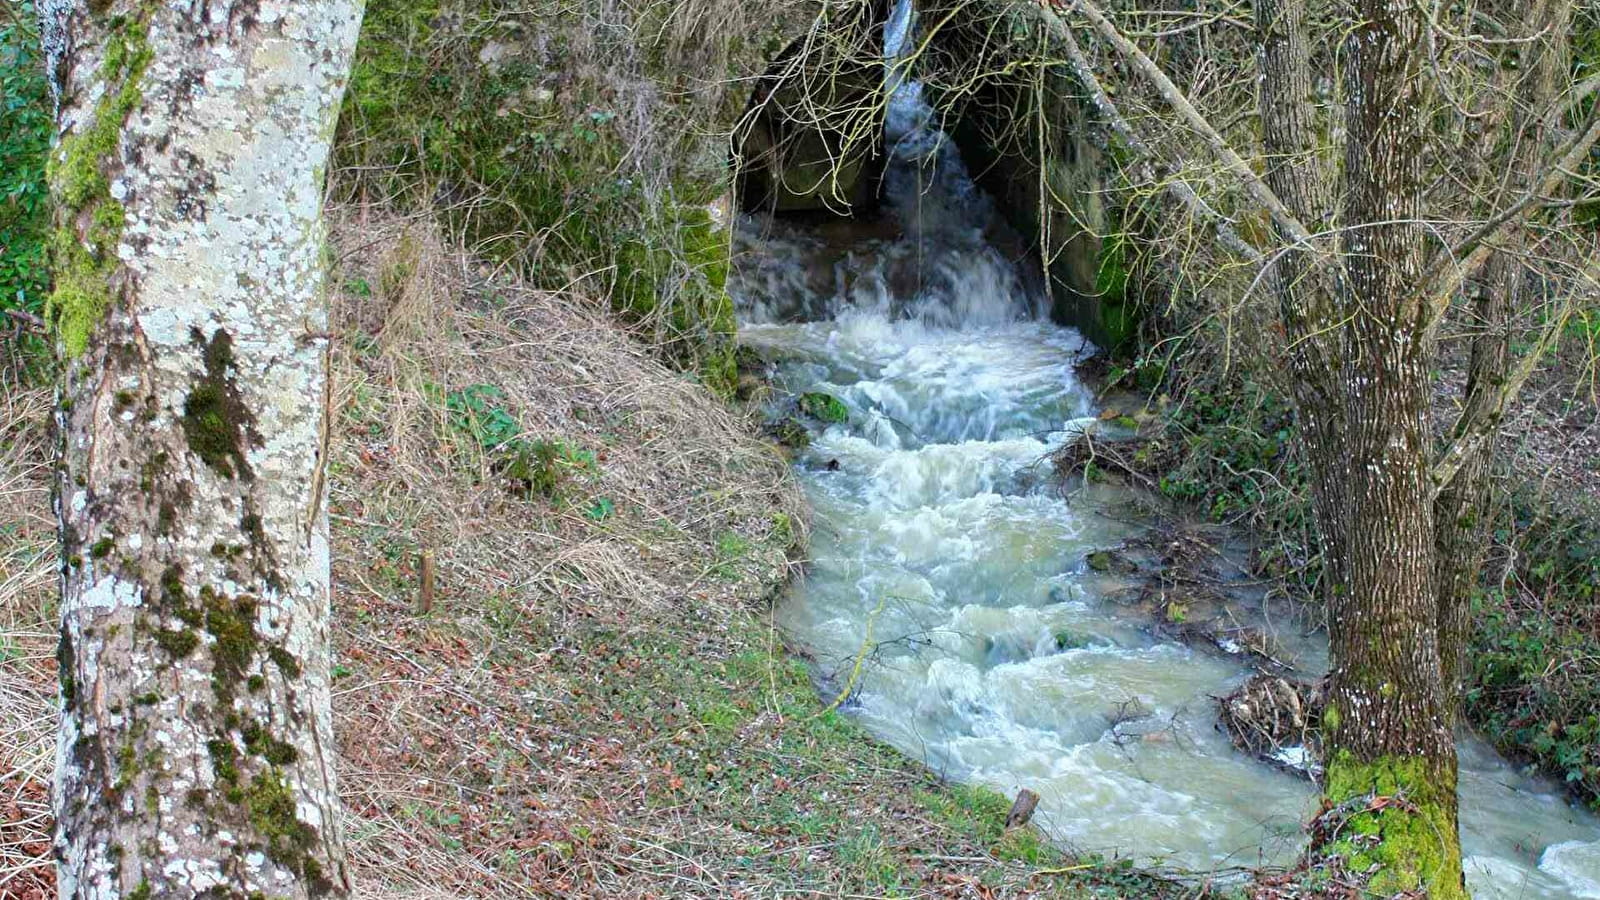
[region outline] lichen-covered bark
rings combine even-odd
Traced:
[[[66,367],[59,415],[63,443],[58,499],[63,545],[60,664],[63,711],[55,798],[61,897],[313,897],[348,892],[331,758],[327,644],[329,565],[323,482],[326,389],[321,180],[360,18],[360,0],[240,0],[200,4],[138,0],[41,3],[46,45],[58,101],[59,142],[49,164],[57,211],[56,266],[64,273],[51,304]]]

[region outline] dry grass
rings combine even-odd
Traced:
[[[46,859],[50,847],[48,797],[55,746],[54,608],[56,593],[55,568],[55,521],[50,509],[48,479],[52,454],[48,445],[51,399],[49,391],[8,386],[0,392],[0,897],[28,900],[55,896],[53,870]]]
[[[823,712],[803,663],[789,656],[768,619],[770,597],[787,579],[804,517],[785,461],[743,421],[684,375],[667,369],[589,300],[534,290],[455,249],[432,225],[340,209],[332,218],[337,265],[330,500],[335,558],[334,703],[350,849],[358,896],[378,898],[635,897],[1065,897],[1162,894],[1164,886],[1124,871],[1068,865],[1031,830],[1002,831],[1008,801],[984,790],[950,788],[835,714]],[[1,834],[2,898],[44,897],[50,888],[46,791],[53,746],[53,526],[47,499],[46,395],[13,391],[5,409],[3,645],[0,696],[8,822]],[[474,385],[495,385],[494,402],[525,440],[558,441],[571,455],[552,497],[520,494],[449,402]],[[437,557],[438,595],[430,613],[415,609],[420,553]]]
[[[506,811],[492,795],[505,785],[484,771],[526,754],[531,707],[554,699],[508,689],[506,663],[528,647],[507,648],[535,624],[553,642],[534,656],[563,653],[562,636],[610,626],[623,635],[649,630],[692,610],[713,633],[783,579],[800,509],[784,461],[698,386],[662,366],[605,315],[600,304],[527,288],[446,247],[431,222],[347,222],[335,232],[366,244],[346,247],[336,318],[344,338],[334,362],[338,419],[332,481],[341,674],[337,712],[346,747],[345,783],[351,808],[364,820],[351,827],[357,868],[378,893],[451,887],[480,896],[519,895],[552,873],[509,872],[440,845],[440,832],[483,825]],[[492,405],[512,417],[527,440],[552,440],[595,459],[592,468],[571,466],[554,501],[514,497],[483,447],[446,408],[449,395],[483,384],[500,389]],[[433,616],[414,616],[415,563],[423,548],[437,553],[441,592]],[[746,548],[740,558],[719,560],[719,545]],[[514,806],[563,808],[524,796]],[[522,818],[530,837],[551,826]],[[510,748],[483,740],[513,735]]]

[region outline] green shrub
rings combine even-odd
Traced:
[[[49,286],[47,249],[50,221],[50,206],[44,170],[52,127],[49,94],[40,51],[34,0],[21,0],[0,14],[0,211],[0,310],[18,310],[41,317]]]

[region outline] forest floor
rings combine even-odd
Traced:
[[[946,783],[822,706],[807,671],[770,622],[771,602],[792,575],[805,538],[803,505],[782,456],[744,419],[685,376],[663,367],[592,301],[534,290],[452,248],[432,225],[337,209],[332,476],[330,501],[334,546],[334,707],[357,895],[369,897],[1098,897],[1175,895],[1179,887],[1110,862],[1069,859],[1029,827],[1005,831],[1008,798]],[[48,390],[11,389],[0,404],[0,838],[0,898],[52,897],[47,792],[54,751],[54,517],[49,507]],[[433,556],[437,586],[429,609],[418,608],[423,554]]]

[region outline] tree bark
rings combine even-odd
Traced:
[[[1328,801],[1365,811],[1367,796],[1402,797],[1390,810],[1363,813],[1382,840],[1376,848],[1325,846],[1314,850],[1355,857],[1349,868],[1374,871],[1372,889],[1383,894],[1425,887],[1437,898],[1464,896],[1456,818],[1456,759],[1443,697],[1435,622],[1428,411],[1430,378],[1423,306],[1405,298],[1421,267],[1421,237],[1412,223],[1422,200],[1425,98],[1415,63],[1423,25],[1419,15],[1373,0],[1362,0],[1345,48],[1347,137],[1337,209],[1317,127],[1304,0],[1262,0],[1255,5],[1261,74],[1259,94],[1267,185],[1300,224],[1336,223],[1343,227],[1307,242],[1279,224],[1284,245],[1268,274],[1292,348],[1288,365],[1307,452],[1323,559],[1332,659],[1330,698],[1325,724]]]
[[[333,775],[328,663],[329,557],[323,469],[327,431],[322,185],[329,143],[359,25],[360,0],[243,0],[202,4],[154,4],[129,0],[51,0],[40,4],[60,127],[49,170],[57,212],[51,316],[66,364],[58,418],[62,438],[58,504],[63,552],[60,649],[62,713],[55,792],[60,896],[91,898],[302,898],[346,895],[348,882]]]
[[[1444,695],[1436,626],[1429,408],[1431,347],[1428,310],[1410,291],[1421,275],[1423,243],[1417,220],[1424,186],[1431,98],[1419,66],[1426,23],[1419,8],[1377,0],[1358,0],[1345,44],[1345,138],[1342,185],[1341,350],[1339,364],[1323,372],[1343,412],[1339,455],[1312,454],[1316,492],[1329,480],[1340,483],[1339,495],[1321,500],[1319,510],[1337,510],[1339,521],[1318,524],[1343,536],[1330,568],[1329,626],[1332,666],[1325,724],[1327,799],[1337,805],[1372,797],[1396,797],[1400,802],[1367,815],[1382,840],[1376,849],[1355,851],[1356,868],[1378,865],[1371,889],[1384,894],[1421,888],[1436,898],[1465,897],[1457,823],[1455,747]]]

